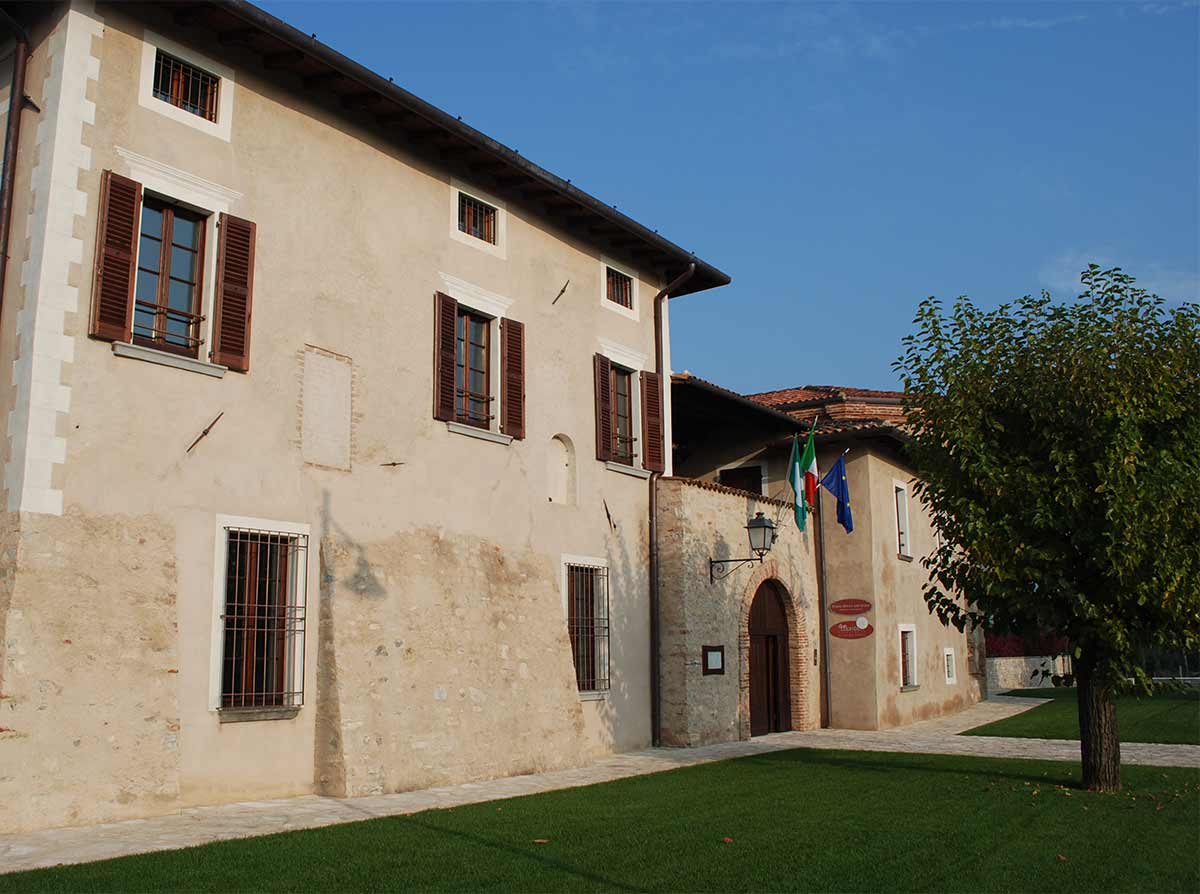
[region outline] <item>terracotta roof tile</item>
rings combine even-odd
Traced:
[[[903,391],[882,390],[830,385],[805,385],[796,387],[745,395],[750,399],[768,406],[779,406],[818,400],[831,400],[858,397],[899,399],[903,397]]]

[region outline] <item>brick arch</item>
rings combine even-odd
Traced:
[[[750,650],[749,619],[752,604],[761,586],[769,582],[774,585],[783,605],[788,629],[787,644],[789,707],[791,730],[809,729],[806,693],[808,682],[808,663],[806,659],[809,643],[803,610],[789,589],[779,577],[778,563],[773,558],[759,566],[746,585],[741,600],[738,631],[739,669],[738,735],[741,740],[751,739],[749,654]]]

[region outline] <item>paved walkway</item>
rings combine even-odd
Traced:
[[[1042,700],[999,696],[952,716],[885,731],[824,730],[773,734],[744,742],[734,742],[689,749],[653,749],[609,757],[582,768],[404,793],[347,799],[312,796],[194,808],[157,818],[0,836],[0,873],[198,845],[213,842],[457,806],[603,782],[731,758],[794,748],[813,748],[1025,758],[1073,761],[1079,760],[1078,742],[956,735],[962,731],[1030,709]],[[1123,763],[1165,766],[1200,767],[1200,746],[1122,744]]]

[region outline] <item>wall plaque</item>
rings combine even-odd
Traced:
[[[846,615],[861,615],[871,610],[872,604],[866,600],[858,599],[842,599],[832,603],[829,607],[830,611],[837,614]]]
[[[831,635],[845,639],[858,639],[870,636],[873,632],[873,626],[865,622],[866,618],[859,618],[852,621],[840,621],[829,628]]]

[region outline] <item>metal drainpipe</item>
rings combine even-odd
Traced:
[[[657,483],[661,473],[653,472],[649,480],[649,558],[650,666],[651,674],[650,685],[652,746],[661,746],[660,666],[659,619],[659,562],[657,538]],[[660,389],[665,399],[665,390],[671,383],[664,381],[662,323],[662,303],[674,291],[694,275],[697,264],[691,263],[685,271],[660,290],[653,300],[654,318],[655,370],[660,380]],[[664,442],[664,458],[671,445]],[[666,425],[662,428],[665,436]]]
[[[26,102],[25,91],[25,74],[30,42],[28,34],[5,10],[0,9],[0,20],[14,35],[16,42],[13,52],[13,68],[0,183],[0,321],[2,319],[4,288],[9,257],[8,253],[11,225],[14,172],[20,133],[21,113]]]

